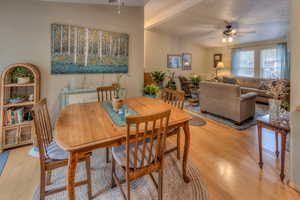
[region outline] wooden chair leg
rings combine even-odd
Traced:
[[[177,159],[180,160],[180,129],[177,134]]]
[[[116,162],[115,164],[115,160],[112,156],[112,165],[111,180],[111,188],[114,188],[116,185],[114,178],[115,172],[115,168]]]
[[[44,200],[45,198],[46,181],[46,173],[45,169],[41,169],[40,178],[40,200]]]
[[[127,185],[127,200],[130,200],[131,199],[130,190],[130,183],[129,178],[126,179]]]
[[[51,180],[52,170],[50,170],[46,172],[46,185],[51,185]]]
[[[87,182],[88,195],[88,199],[91,200],[92,198],[92,192],[91,177],[91,170],[90,161],[90,157],[88,157],[85,162],[86,166]]]
[[[109,157],[109,148],[106,148],[106,163],[109,163],[110,162]]]
[[[163,171],[162,167],[159,171],[159,176],[158,191],[158,200],[162,200],[163,198]]]

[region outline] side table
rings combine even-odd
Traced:
[[[257,121],[258,133],[259,153],[259,165],[261,169],[263,168],[262,147],[262,128],[266,128],[267,129],[272,130],[275,132],[276,146],[276,152],[275,152],[277,157],[279,156],[278,145],[278,134],[280,134],[282,138],[281,142],[281,170],[280,177],[283,182],[285,175],[284,170],[285,172],[285,163],[286,143],[286,138],[290,131],[289,122],[289,120],[282,120],[279,122],[275,122],[271,120],[269,115],[265,115],[263,116],[258,118]]]

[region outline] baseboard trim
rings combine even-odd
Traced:
[[[288,187],[289,186],[295,190],[300,193],[300,186],[298,185],[297,185],[291,181],[289,179],[288,183]]]

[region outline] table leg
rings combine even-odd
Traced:
[[[286,151],[285,153],[286,149],[286,138],[287,134],[288,133],[284,132],[282,134],[282,143],[281,150],[282,148],[281,153],[281,170],[280,177],[282,181],[284,180],[285,176],[284,172],[285,170],[285,155]]]
[[[261,125],[258,124],[257,126],[258,128],[258,135],[259,151],[259,165],[261,169],[263,168],[263,164],[262,151],[262,129]]]
[[[276,152],[275,152],[277,159],[279,157],[278,144],[278,131],[275,131],[275,135],[276,145]]]
[[[67,184],[67,188],[69,200],[75,200],[75,193],[74,188],[75,176],[77,163],[78,157],[76,153],[72,152],[69,153],[68,168],[68,173]]]
[[[186,123],[185,121],[183,128],[185,136],[184,152],[183,157],[182,169],[183,171],[183,178],[186,183],[187,183],[191,180],[190,179],[187,175],[186,171],[188,155],[190,146],[190,136],[189,121],[187,121]]]

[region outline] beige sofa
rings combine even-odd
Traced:
[[[204,81],[200,83],[200,100],[199,98],[200,104],[201,112],[207,112],[224,117],[232,120],[236,122],[236,124],[240,124],[247,119],[254,117],[255,113],[255,103],[256,93],[251,92],[246,94],[241,94],[239,85],[235,84],[221,83],[217,82]]]
[[[240,85],[242,95],[243,94],[247,94],[245,93],[253,92],[257,93],[256,102],[264,103],[268,103],[268,99],[273,98],[269,95],[267,93],[268,86],[267,85],[268,82],[273,81],[273,79],[268,79],[249,77],[241,77],[237,76],[233,77],[224,76],[221,81],[227,83],[226,80],[232,83]],[[289,93],[290,84],[289,81],[285,80],[286,85],[286,89],[288,92]],[[289,94],[287,97],[287,101],[289,98]]]

